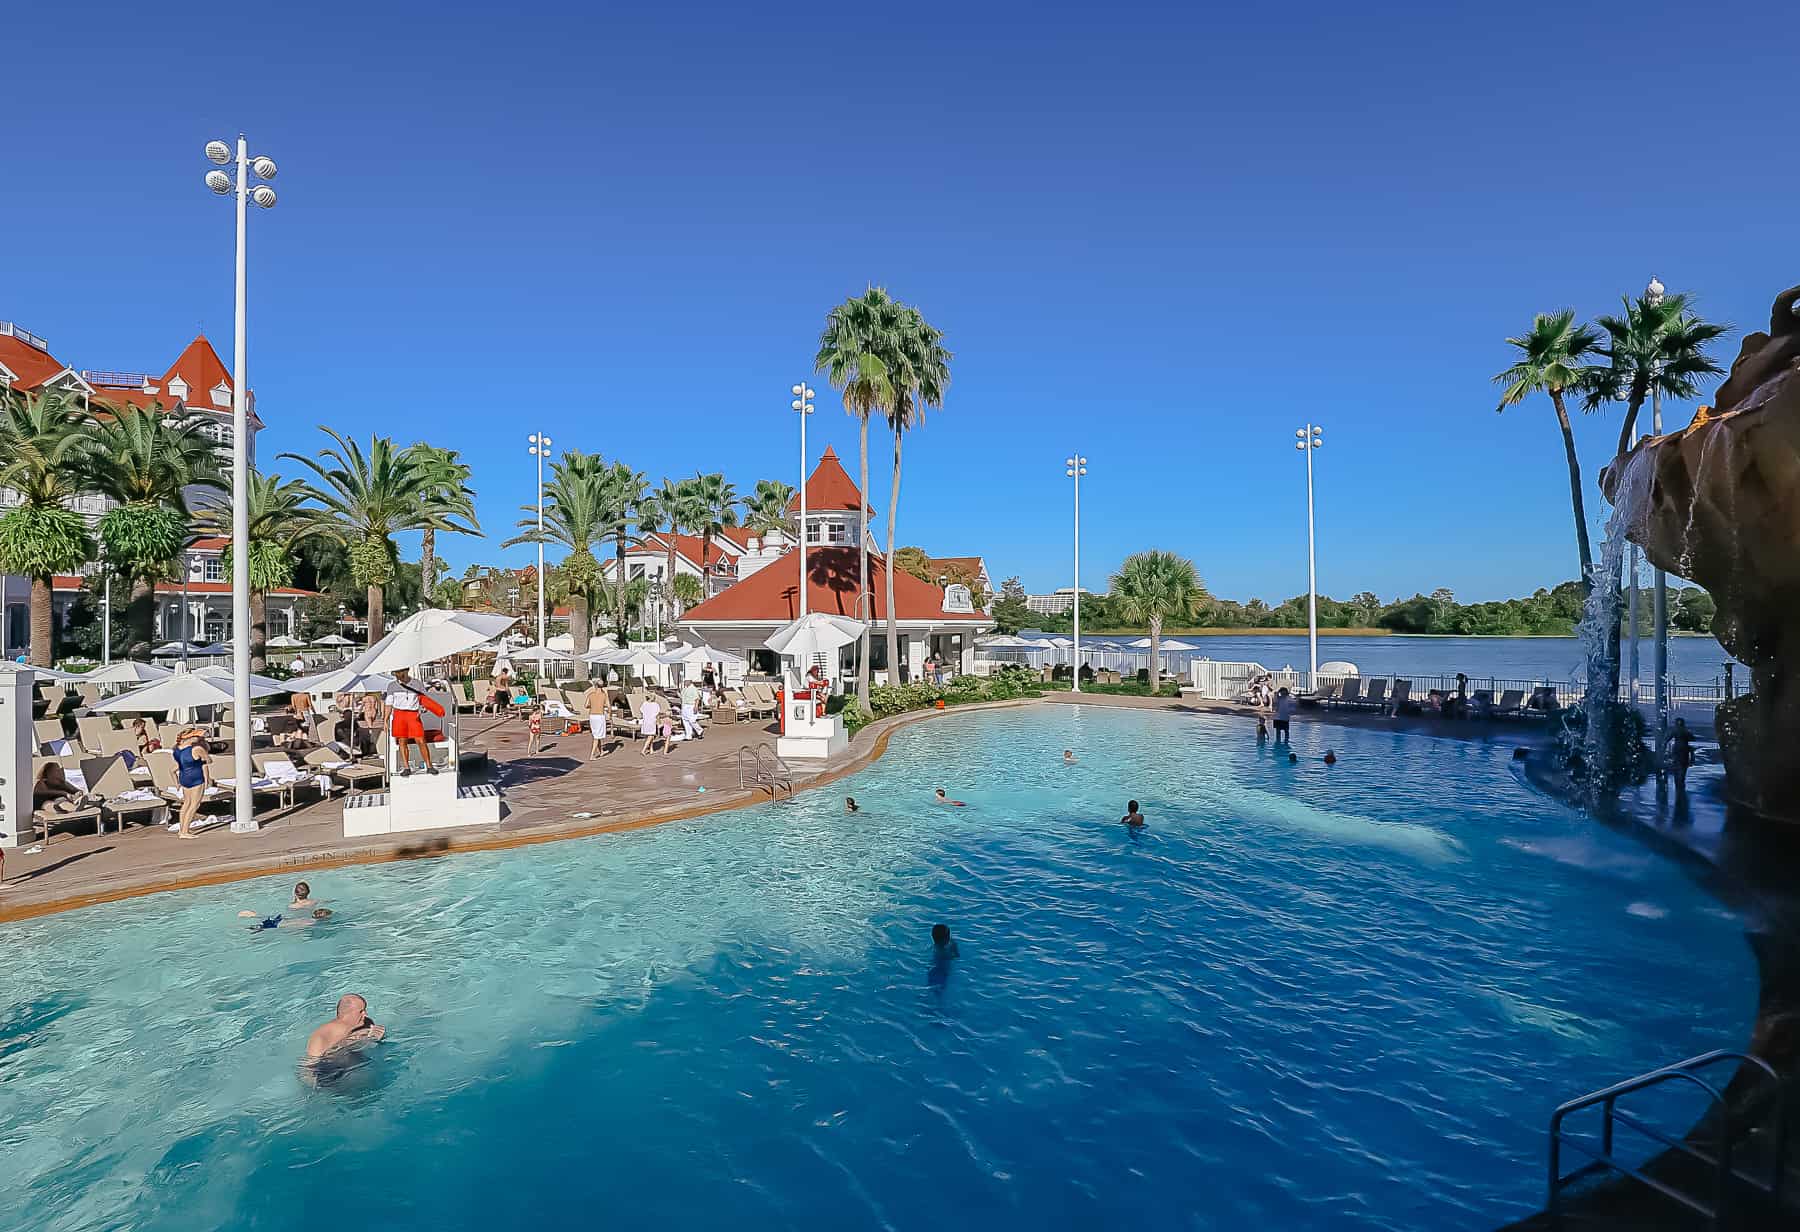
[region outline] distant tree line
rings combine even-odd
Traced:
[[[1317,599],[1319,627],[1323,629],[1378,629],[1394,633],[1479,636],[1572,635],[1582,615],[1583,589],[1578,581],[1568,581],[1525,597],[1469,604],[1460,603],[1447,587],[1386,603],[1367,590],[1342,601],[1321,594]],[[1196,602],[1192,628],[1303,629],[1308,625],[1307,598],[1303,593],[1274,606],[1258,598],[1240,603],[1202,593]],[[1029,627],[1064,634],[1072,630],[1072,614],[1046,615],[1028,610],[1023,587],[1015,576],[1003,583],[992,613],[1002,633]],[[1711,595],[1696,586],[1670,591],[1669,624],[1675,630],[1699,633],[1709,632],[1715,610]],[[1126,619],[1113,595],[1083,595],[1082,626],[1085,633],[1143,632],[1144,626]],[[1652,597],[1648,586],[1639,590],[1639,623],[1646,636],[1652,625]]]

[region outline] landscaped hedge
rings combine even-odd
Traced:
[[[990,676],[959,675],[943,685],[924,682],[873,687],[870,693],[871,713],[862,710],[853,696],[831,699],[843,717],[846,729],[853,734],[872,721],[911,711],[934,708],[940,700],[947,706],[1037,696],[1044,686],[1036,673],[1021,667],[1009,666]]]

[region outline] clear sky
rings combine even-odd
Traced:
[[[799,467],[788,387],[806,373],[826,309],[874,281],[923,309],[956,353],[948,405],[906,441],[899,539],[942,555],[978,553],[1034,591],[1068,583],[1068,451],[1085,451],[1083,583],[1096,588],[1129,551],[1156,545],[1190,554],[1217,594],[1278,600],[1305,590],[1304,485],[1293,429],[1310,418],[1327,426],[1318,472],[1320,590],[1396,596],[1447,584],[1466,600],[1528,592],[1576,573],[1566,474],[1547,402],[1496,415],[1490,378],[1536,309],[1610,310],[1655,273],[1715,318],[1762,329],[1774,293],[1799,279],[1793,118],[1795,6],[1327,4],[1276,6],[962,4],[568,5],[21,6],[10,12],[0,314],[43,336],[74,367],[161,370],[200,326],[230,360],[231,208],[202,187],[204,140],[243,131],[281,166],[278,209],[252,218],[250,376],[266,421],[261,453],[318,448],[317,423],[458,447],[474,464],[483,528],[506,533],[532,491],[528,430],[662,476],[723,469],[742,490]],[[821,386],[810,436],[855,463],[855,431],[831,391]],[[1596,524],[1604,513],[1591,481],[1618,426],[1612,416],[1580,428]],[[485,542],[439,539],[454,564],[529,557]],[[873,498],[886,511],[890,439],[875,432]]]

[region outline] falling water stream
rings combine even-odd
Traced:
[[[1583,704],[1586,725],[1583,749],[1588,784],[1599,788],[1610,781],[1615,755],[1613,714],[1618,705],[1616,678],[1610,657],[1617,650],[1615,616],[1618,611],[1621,571],[1629,530],[1643,515],[1652,475],[1648,452],[1640,450],[1626,460],[1615,491],[1615,500],[1604,529],[1599,558],[1593,567],[1592,583],[1577,630],[1586,663],[1588,685]]]

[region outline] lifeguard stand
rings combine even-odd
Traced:
[[[416,747],[412,748],[412,774],[398,776],[398,745],[391,737],[385,742],[388,783],[385,790],[347,797],[344,806],[344,835],[350,837],[454,827],[498,824],[501,819],[501,798],[498,787],[487,783],[465,785],[460,782],[460,735],[455,698],[446,690],[427,687],[421,691],[445,709],[442,738],[426,742],[437,774],[429,774],[419,765]]]

